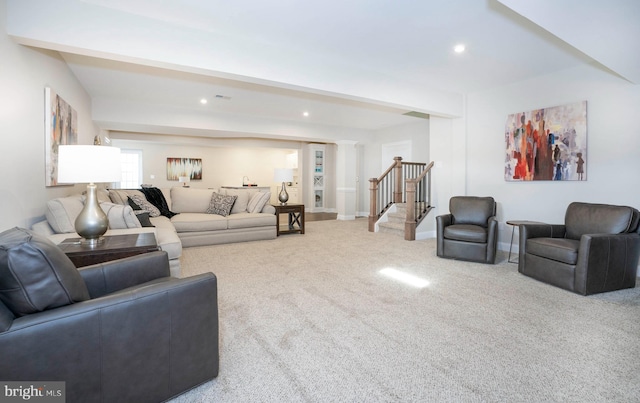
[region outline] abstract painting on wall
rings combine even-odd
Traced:
[[[580,101],[575,103],[523,112],[515,113],[508,116],[505,128],[506,156],[505,161],[505,181],[536,181],[540,180],[567,181],[582,181],[587,179],[587,101]]]
[[[182,176],[188,176],[192,180],[202,180],[202,160],[198,158],[167,158],[167,180],[173,180],[177,181]]]
[[[59,145],[73,145],[77,144],[77,113],[74,109],[49,87],[45,87],[45,167],[46,171],[45,186],[59,186],[58,181],[58,149]]]

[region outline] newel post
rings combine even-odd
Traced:
[[[394,193],[393,191],[394,198],[393,203],[403,203],[402,190],[403,186],[402,163],[402,157],[397,156],[393,158],[395,162],[394,173],[395,177],[394,184]]]
[[[368,218],[368,232],[375,232],[375,224],[378,218],[377,215],[377,203],[378,181],[377,177],[369,179],[370,185],[370,212]]]
[[[416,224],[415,210],[416,192],[416,183],[417,183],[415,179],[407,179],[406,184],[406,214],[404,234],[404,239],[409,241],[415,240]]]

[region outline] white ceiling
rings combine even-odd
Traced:
[[[295,0],[258,1],[254,0],[164,0],[56,0],[84,19],[73,27],[73,39],[57,37],[37,15],[34,0],[8,0],[8,31],[18,42],[60,51],[69,66],[95,102],[94,107],[119,102],[134,110],[136,105],[158,105],[187,114],[240,118],[247,117],[298,124],[373,130],[414,121],[404,112],[438,113],[438,108],[425,107],[420,97],[432,94],[434,106],[449,93],[465,94],[505,85],[590,62],[634,83],[640,82],[640,0],[538,0],[532,3],[519,0],[326,0],[320,3]],[[133,49],[136,38],[117,37],[133,26],[148,37],[163,38],[156,60],[147,48]],[[102,33],[112,35],[114,46],[100,47],[99,41],[83,42],[81,38]],[[112,119],[97,122],[105,129],[126,130],[127,122]],[[452,49],[456,43],[464,43],[468,50],[459,56]],[[226,136],[211,124],[210,136]],[[204,107],[197,101],[206,96],[210,103]],[[160,122],[149,122],[149,130],[164,124]],[[131,125],[131,131],[146,131],[139,125]],[[94,24],[86,20],[88,15],[95,15]],[[309,111],[310,117],[302,117],[302,111]],[[185,133],[174,127],[175,134]]]

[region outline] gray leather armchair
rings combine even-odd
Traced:
[[[633,207],[573,202],[569,205],[566,211],[564,224],[528,224],[520,225],[519,258],[518,269],[520,273],[544,282],[579,294],[586,295],[635,287],[638,262],[640,254],[640,236],[637,232],[640,218],[638,210]]]
[[[492,197],[457,196],[451,198],[449,204],[450,213],[436,217],[437,233],[437,257],[448,258],[494,264],[496,259],[498,228],[498,223],[495,217],[496,213],[496,203]]]
[[[170,277],[169,264],[166,252],[155,252],[77,269],[60,249],[47,239],[23,229],[16,228],[0,233],[0,381],[66,381],[66,402],[162,402],[217,376],[219,363],[218,334],[217,281],[211,273],[181,279]]]

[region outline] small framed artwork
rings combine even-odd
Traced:
[[[505,129],[506,154],[504,175],[506,181],[583,181],[587,179],[587,101],[583,101],[564,105],[511,114],[507,118]]]
[[[167,158],[167,180],[178,181],[180,177],[188,177],[192,180],[202,180],[202,160],[199,158]]]
[[[45,92],[45,186],[60,186],[58,183],[58,149],[59,145],[73,145],[77,144],[78,137],[77,130],[77,112],[63,99],[50,88],[46,87]]]

